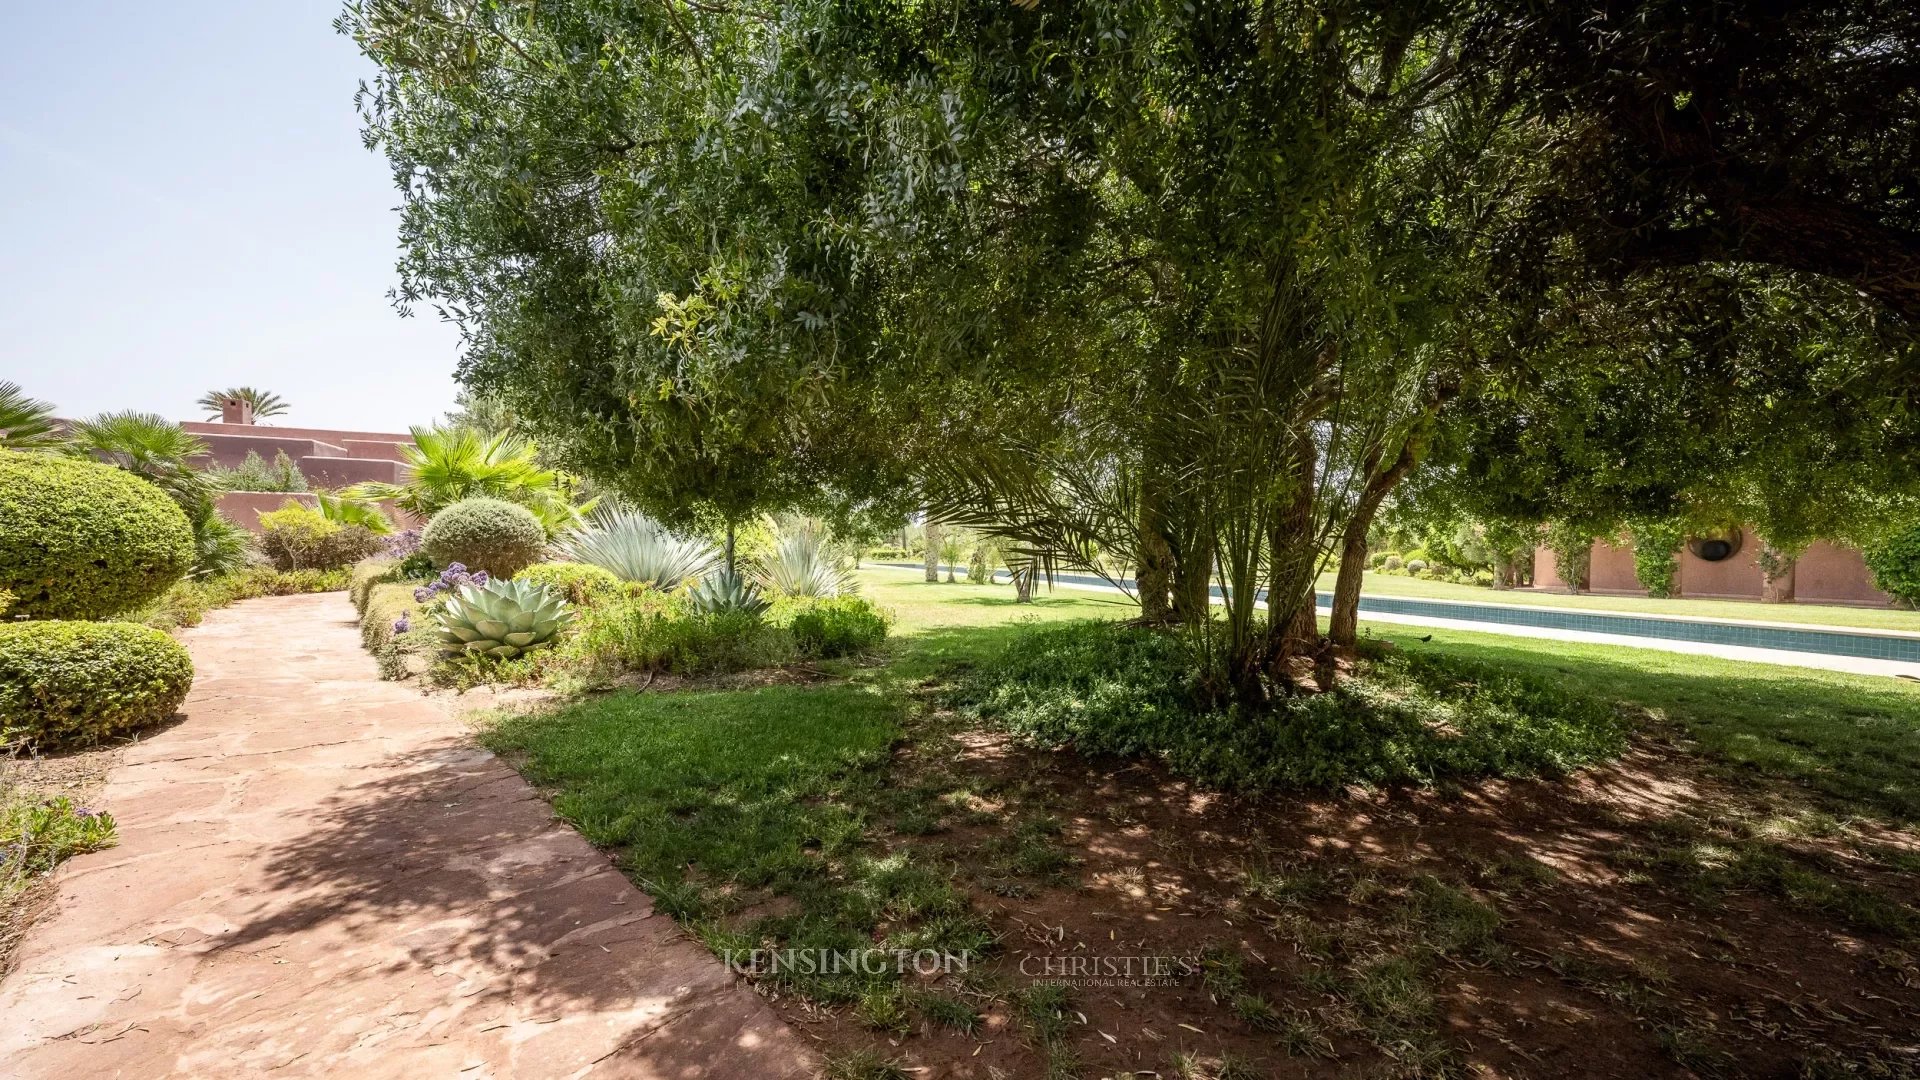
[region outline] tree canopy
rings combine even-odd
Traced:
[[[1136,565],[1146,614],[1184,623],[1223,695],[1256,706],[1316,649],[1311,583],[1326,560],[1342,563],[1333,639],[1349,638],[1368,523],[1384,499],[1429,457],[1499,513],[1607,519],[1692,503],[1812,525],[1820,498],[1755,500],[1758,457],[1727,450],[1743,424],[1778,430],[1810,493],[1873,450],[1906,468],[1885,392],[1906,368],[1912,115],[1904,63],[1880,52],[1907,40],[1909,16],[1869,2],[1721,19],[1676,2],[1568,8],[1520,3],[1014,3],[586,4],[442,6],[361,0],[340,21],[381,69],[363,96],[369,142],[388,154],[403,192],[401,301],[435,303],[466,335],[461,377],[564,463],[675,525],[779,509],[928,504],[936,514],[1016,543],[1034,559],[1095,565],[1095,550]],[[1853,222],[1852,256],[1794,239]],[[1882,86],[1880,98],[1813,83],[1845,74]],[[1832,47],[1795,52],[1782,36],[1803,30]],[[1206,614],[1212,584],[1227,594],[1222,627]]]

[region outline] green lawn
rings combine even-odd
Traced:
[[[1920,632],[1920,611],[1810,604],[1762,604],[1750,601],[1601,595],[1577,595],[1533,590],[1496,590],[1478,586],[1369,572],[1363,578],[1363,594],[1469,602],[1561,607],[1642,614],[1691,616],[1733,621],[1780,622],[1807,625]],[[865,572],[876,581],[911,581],[920,572],[902,569],[873,569]],[[1054,596],[1095,595],[1092,591],[1057,585]],[[1321,576],[1316,587],[1327,593],[1335,587],[1333,574]],[[1039,595],[1047,595],[1043,584]]]
[[[1472,602],[1549,606],[1659,615],[1680,615],[1736,621],[1765,621],[1840,627],[1907,631],[1920,633],[1920,612],[1890,609],[1807,604],[1762,604],[1749,601],[1570,594],[1524,590],[1498,591],[1483,587],[1369,572],[1363,577],[1364,594]],[[1335,583],[1331,574],[1319,581],[1319,588],[1329,592]]]
[[[551,794],[556,808],[716,953],[743,952],[772,943],[803,950],[924,949],[992,956],[999,927],[972,898],[983,891],[1014,899],[1073,879],[1074,860],[1044,789],[1021,775],[989,775],[958,763],[963,720],[927,709],[956,667],[985,660],[1008,646],[1029,620],[1128,617],[1134,608],[1105,594],[1065,589],[1018,606],[1007,586],[929,584],[893,571],[866,571],[862,587],[897,620],[885,657],[820,663],[820,682],[676,692],[617,692],[583,697],[552,710],[496,719],[483,738]],[[1644,650],[1446,631],[1374,623],[1366,631],[1406,648],[1507,665],[1646,710],[1698,742],[1708,762],[1798,785],[1830,810],[1892,820],[1920,821],[1920,689],[1904,682]],[[983,1011],[1008,1018],[1051,1068],[1070,1076],[1074,1051],[1047,1023],[1063,1010],[991,973],[928,989],[891,972],[812,973],[786,971],[760,977],[781,993],[841,1007],[862,1028],[896,1040],[924,1024],[957,1032],[982,1031]],[[1860,922],[1858,898],[1880,899],[1803,873],[1769,848],[1763,869],[1816,900]]]

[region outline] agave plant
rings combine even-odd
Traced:
[[[661,589],[672,589],[685,579],[702,574],[718,560],[718,552],[702,541],[676,536],[645,514],[632,509],[601,509],[590,516],[587,523],[555,542],[555,551],[567,560],[600,566],[626,581],[650,583]]]
[[[457,590],[437,616],[443,645],[451,651],[481,655],[501,659],[514,659],[530,649],[549,643],[570,622],[574,614],[567,602],[542,586],[525,582],[494,580],[482,585],[467,585]]]
[[[771,607],[755,585],[730,568],[721,567],[703,577],[688,595],[687,604],[692,611],[702,614],[716,614],[734,612],[759,615]]]
[[[758,560],[753,570],[754,580],[763,588],[776,594],[801,597],[832,597],[855,592],[857,585],[851,574],[841,568],[835,558],[826,550],[813,530],[802,528],[780,538],[769,552]]]

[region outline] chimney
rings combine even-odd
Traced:
[[[221,420],[222,424],[243,425],[254,425],[253,405],[246,399],[236,396],[222,398],[221,405]]]

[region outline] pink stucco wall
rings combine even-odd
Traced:
[[[1888,605],[1890,598],[1875,587],[1859,551],[1821,541],[1809,548],[1795,567],[1795,597],[1802,602],[1872,605]],[[1702,560],[1684,548],[1680,554],[1678,580],[1682,596],[1759,600],[1764,580],[1757,562],[1759,546],[1750,529],[1745,531],[1740,552],[1716,563]],[[1593,592],[1645,594],[1635,575],[1631,547],[1602,542],[1594,544],[1589,582]],[[1535,588],[1564,589],[1564,584],[1555,572],[1552,554],[1543,547],[1535,550]]]
[[[1891,598],[1872,584],[1872,576],[1858,550],[1818,541],[1811,546],[1796,564],[1795,575],[1796,597],[1801,600],[1859,604],[1887,605]]]
[[[289,499],[311,508],[317,508],[318,500],[314,495],[303,493],[236,492],[223,492],[216,500],[216,509],[230,520],[256,534],[262,532],[258,519],[258,514],[280,509]]]
[[[312,487],[334,489],[366,481],[393,483],[400,481],[401,466],[395,460],[383,458],[362,458],[338,456],[310,456],[299,459],[300,468]]]
[[[216,500],[216,509],[230,520],[256,534],[262,531],[257,517],[261,513],[280,509],[289,499],[311,508],[318,508],[318,498],[311,493],[223,492]],[[398,530],[417,527],[421,523],[389,501],[383,501],[378,505]]]
[[[400,449],[412,442],[411,436],[403,434],[186,421],[181,427],[201,438],[209,448],[204,463],[230,468],[240,465],[251,451],[270,463],[283,452],[297,464],[311,486],[320,489],[334,489],[366,481],[394,483],[401,479]]]

